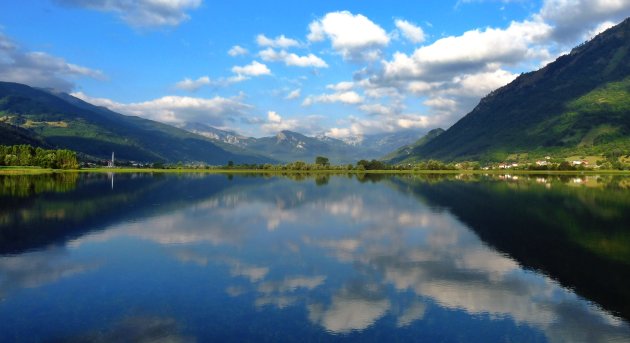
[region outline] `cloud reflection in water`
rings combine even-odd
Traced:
[[[327,186],[317,187],[311,183],[275,179],[250,187],[236,187],[189,207],[136,222],[117,223],[104,231],[87,235],[71,242],[76,248],[88,242],[106,242],[117,237],[132,237],[161,245],[179,261],[205,267],[211,264],[223,266],[237,284],[224,289],[232,297],[253,295],[253,307],[284,309],[302,305],[309,321],[331,333],[342,334],[365,330],[389,315],[398,328],[408,327],[431,316],[434,311],[462,311],[471,316],[510,321],[542,331],[550,341],[611,341],[628,339],[630,332],[626,323],[576,295],[547,276],[522,268],[517,262],[486,245],[476,234],[445,209],[437,210],[393,189],[385,182],[361,185],[351,180],[332,177]]]

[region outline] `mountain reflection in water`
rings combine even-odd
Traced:
[[[292,175],[288,176],[117,174],[114,186],[106,174],[72,175],[62,179],[0,176],[0,316],[2,341],[81,340],[107,340],[113,337],[162,337],[177,341],[242,340],[272,341],[343,340],[517,341],[588,342],[630,341],[630,292],[626,289],[630,279],[630,179],[612,176],[417,175],[413,176],[358,175]],[[148,324],[131,330],[138,321]]]

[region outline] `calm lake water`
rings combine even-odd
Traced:
[[[167,341],[177,342],[240,341],[271,342],[294,341],[552,342],[630,342],[630,178],[615,176],[476,176],[464,175],[382,176],[307,176],[120,174],[59,174],[32,176],[0,176],[0,342]]]

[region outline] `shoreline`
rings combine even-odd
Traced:
[[[61,173],[151,173],[178,174],[267,174],[271,175],[292,174],[461,174],[482,175],[489,174],[504,175],[508,174],[513,175],[598,175],[602,174],[611,175],[630,175],[630,170],[570,170],[566,171],[552,170],[329,170],[276,170],[254,169],[196,169],[192,168],[172,169],[132,168],[96,168],[74,169],[47,169],[35,167],[0,167],[0,175],[35,175]]]

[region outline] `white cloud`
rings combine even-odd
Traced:
[[[406,89],[410,92],[417,95],[426,95],[426,93],[444,84],[444,82],[435,82],[415,81],[411,81],[406,85]]]
[[[40,87],[52,88],[63,91],[69,91],[74,88],[74,84],[71,80],[77,78],[86,77],[96,79],[104,79],[105,77],[101,71],[70,63],[61,58],[42,52],[26,52],[21,50],[19,46],[6,36],[0,32],[0,79],[4,81],[23,83],[31,86]]]
[[[257,44],[262,47],[283,48],[295,47],[300,45],[298,41],[290,38],[288,38],[283,35],[278,36],[272,39],[267,37],[263,34],[259,34],[256,38]]]
[[[412,129],[423,129],[440,126],[443,119],[441,115],[426,115],[414,113],[405,113],[399,114],[393,111],[372,119],[359,118],[354,116],[349,116],[343,124],[345,126],[333,127],[326,131],[326,135],[334,138],[343,139],[358,137],[369,134],[375,134],[389,132],[393,132]]]
[[[237,261],[231,263],[231,267],[230,272],[232,276],[241,276],[246,278],[253,282],[259,281],[265,278],[265,277],[269,272],[269,267],[262,267],[245,264]]]
[[[176,88],[188,91],[195,91],[199,89],[204,86],[212,84],[211,83],[211,79],[207,76],[202,76],[195,80],[193,80],[189,78],[185,78],[184,80],[177,82],[175,86]]]
[[[478,98],[488,94],[494,90],[507,84],[514,80],[518,75],[512,73],[501,69],[489,72],[482,72],[474,74],[469,74],[457,76],[453,80],[454,87],[445,91],[445,93]]]
[[[288,53],[286,50],[276,51],[272,48],[267,48],[259,53],[260,57],[265,61],[276,62],[284,62],[288,66],[306,67],[321,68],[327,68],[328,66],[326,62],[320,58],[311,53],[305,56],[300,56],[294,53]]]
[[[80,92],[72,93],[72,95],[85,101],[98,106],[103,106],[120,113],[128,115],[134,115],[157,121],[168,123],[198,122],[214,126],[223,126],[225,122],[234,120],[234,118],[242,116],[251,106],[241,102],[239,98],[224,98],[219,96],[212,98],[203,98],[172,96],[166,96],[149,101],[125,104],[104,98],[94,98]]]
[[[381,115],[385,116],[394,114],[396,112],[394,108],[382,105],[383,104],[364,104],[359,107],[360,110],[369,114],[374,115]]]
[[[425,41],[425,34],[421,27],[415,25],[405,20],[399,19],[395,21],[395,25],[406,39],[413,43],[421,43]]]
[[[421,302],[413,302],[397,319],[397,327],[404,327],[410,324],[415,321],[423,318],[425,314],[426,309],[426,305]]]
[[[136,0],[132,1],[126,0],[54,0],[58,3],[68,6],[77,7],[106,12],[112,12],[128,24],[137,27],[176,26],[190,18],[186,11],[198,8],[201,4],[203,0]]]
[[[228,77],[223,77],[216,79],[212,79],[207,76],[202,76],[195,80],[189,78],[185,78],[175,84],[175,88],[192,92],[194,92],[201,88],[205,86],[218,87],[224,87],[250,79],[249,75],[238,74]],[[260,70],[257,70],[258,66],[254,66],[250,69],[251,65],[243,67],[234,67],[237,68],[243,68],[250,72],[260,72]],[[236,69],[240,71],[242,69]],[[265,69],[260,69],[263,71]]]
[[[269,111],[268,114],[268,120],[273,123],[280,123],[282,120],[282,118],[277,112],[273,111]]]
[[[85,272],[92,269],[96,269],[97,264],[83,262],[79,263],[75,260],[71,259],[67,250],[54,246],[41,250],[13,255],[5,255],[0,258],[0,289],[0,297],[6,299],[9,294],[24,288],[36,288],[46,284],[53,283],[61,279]]]
[[[228,55],[234,57],[248,54],[248,50],[238,45],[234,45],[228,52]]]
[[[361,330],[365,329],[387,313],[391,306],[389,300],[383,297],[376,297],[370,294],[361,294],[366,292],[362,290],[358,292],[355,290],[344,289],[333,297],[330,304],[327,308],[320,304],[312,304],[308,306],[309,316],[309,320],[314,323],[321,325],[329,331],[337,333],[347,333],[356,330]]]
[[[418,48],[411,54],[396,52],[391,60],[382,62],[382,70],[359,75],[363,79],[354,82],[364,89],[364,93],[371,98],[383,98],[388,97],[395,102],[402,103],[409,94],[419,97],[423,105],[429,109],[422,114],[413,114],[410,118],[392,119],[384,127],[391,129],[408,127],[447,126],[472,109],[481,97],[510,82],[517,76],[503,69],[504,65],[522,65],[536,59],[548,58],[549,52],[544,48],[550,38],[552,27],[539,20],[513,22],[505,29],[491,28],[471,30],[460,35],[442,38],[432,44]],[[361,109],[371,114],[401,113],[401,110],[393,111],[373,105],[364,105]],[[355,131],[371,130],[370,125],[355,124]]]
[[[321,19],[312,22],[309,26],[309,32],[308,37],[309,41],[314,42],[322,41],[328,38],[331,42],[333,48],[346,60],[374,60],[378,58],[380,54],[380,48],[388,46],[390,39],[386,32],[379,26],[364,16],[360,14],[355,15],[347,11],[331,12],[327,14]]]
[[[266,65],[256,61],[254,61],[248,65],[242,66],[234,66],[231,71],[236,74],[242,76],[254,76],[271,75],[271,71]]]
[[[266,120],[262,121],[261,130],[268,134],[274,134],[284,130],[295,131],[305,134],[311,134],[315,132],[321,132],[322,128],[318,125],[321,121],[321,116],[311,115],[299,118],[300,119],[292,118],[283,118],[280,114],[275,111],[268,111]],[[273,214],[272,218],[268,218],[268,229],[275,229],[279,224],[280,218],[287,219],[285,212],[272,212],[269,214]]]
[[[343,81],[336,84],[330,84],[325,87],[328,89],[330,89],[335,91],[342,92],[351,90],[354,86],[354,82],[348,81]]]
[[[477,70],[489,67],[492,63],[515,64],[523,61],[534,55],[531,45],[542,41],[549,37],[552,28],[542,21],[526,21],[524,22],[512,22],[508,28],[504,29],[488,28],[484,30],[476,30],[468,31],[460,36],[452,36],[441,39],[430,45],[416,49],[411,56],[399,52],[394,54],[393,60],[384,63],[384,74],[386,78],[441,78],[467,71]]]
[[[292,91],[285,97],[285,99],[290,100],[296,99],[300,97],[301,95],[301,89],[296,89]]]
[[[309,106],[315,103],[333,103],[338,102],[346,104],[357,104],[362,103],[363,99],[359,94],[354,91],[347,91],[343,92],[339,92],[330,94],[323,94],[315,96],[310,96],[305,99],[302,106]]]
[[[434,97],[436,98],[431,98],[423,102],[424,105],[432,107],[436,109],[443,110],[453,110],[457,108],[457,102],[451,99],[442,97]]]
[[[605,21],[596,26],[595,28],[587,32],[583,37],[584,40],[589,40],[593,38],[597,35],[612,27],[616,25],[616,23],[614,22],[609,21]]]
[[[573,44],[576,39],[582,38],[585,33],[594,29],[606,21],[618,22],[626,17],[630,16],[630,0],[545,0],[539,15],[542,19],[554,25],[554,38],[562,42]]]

